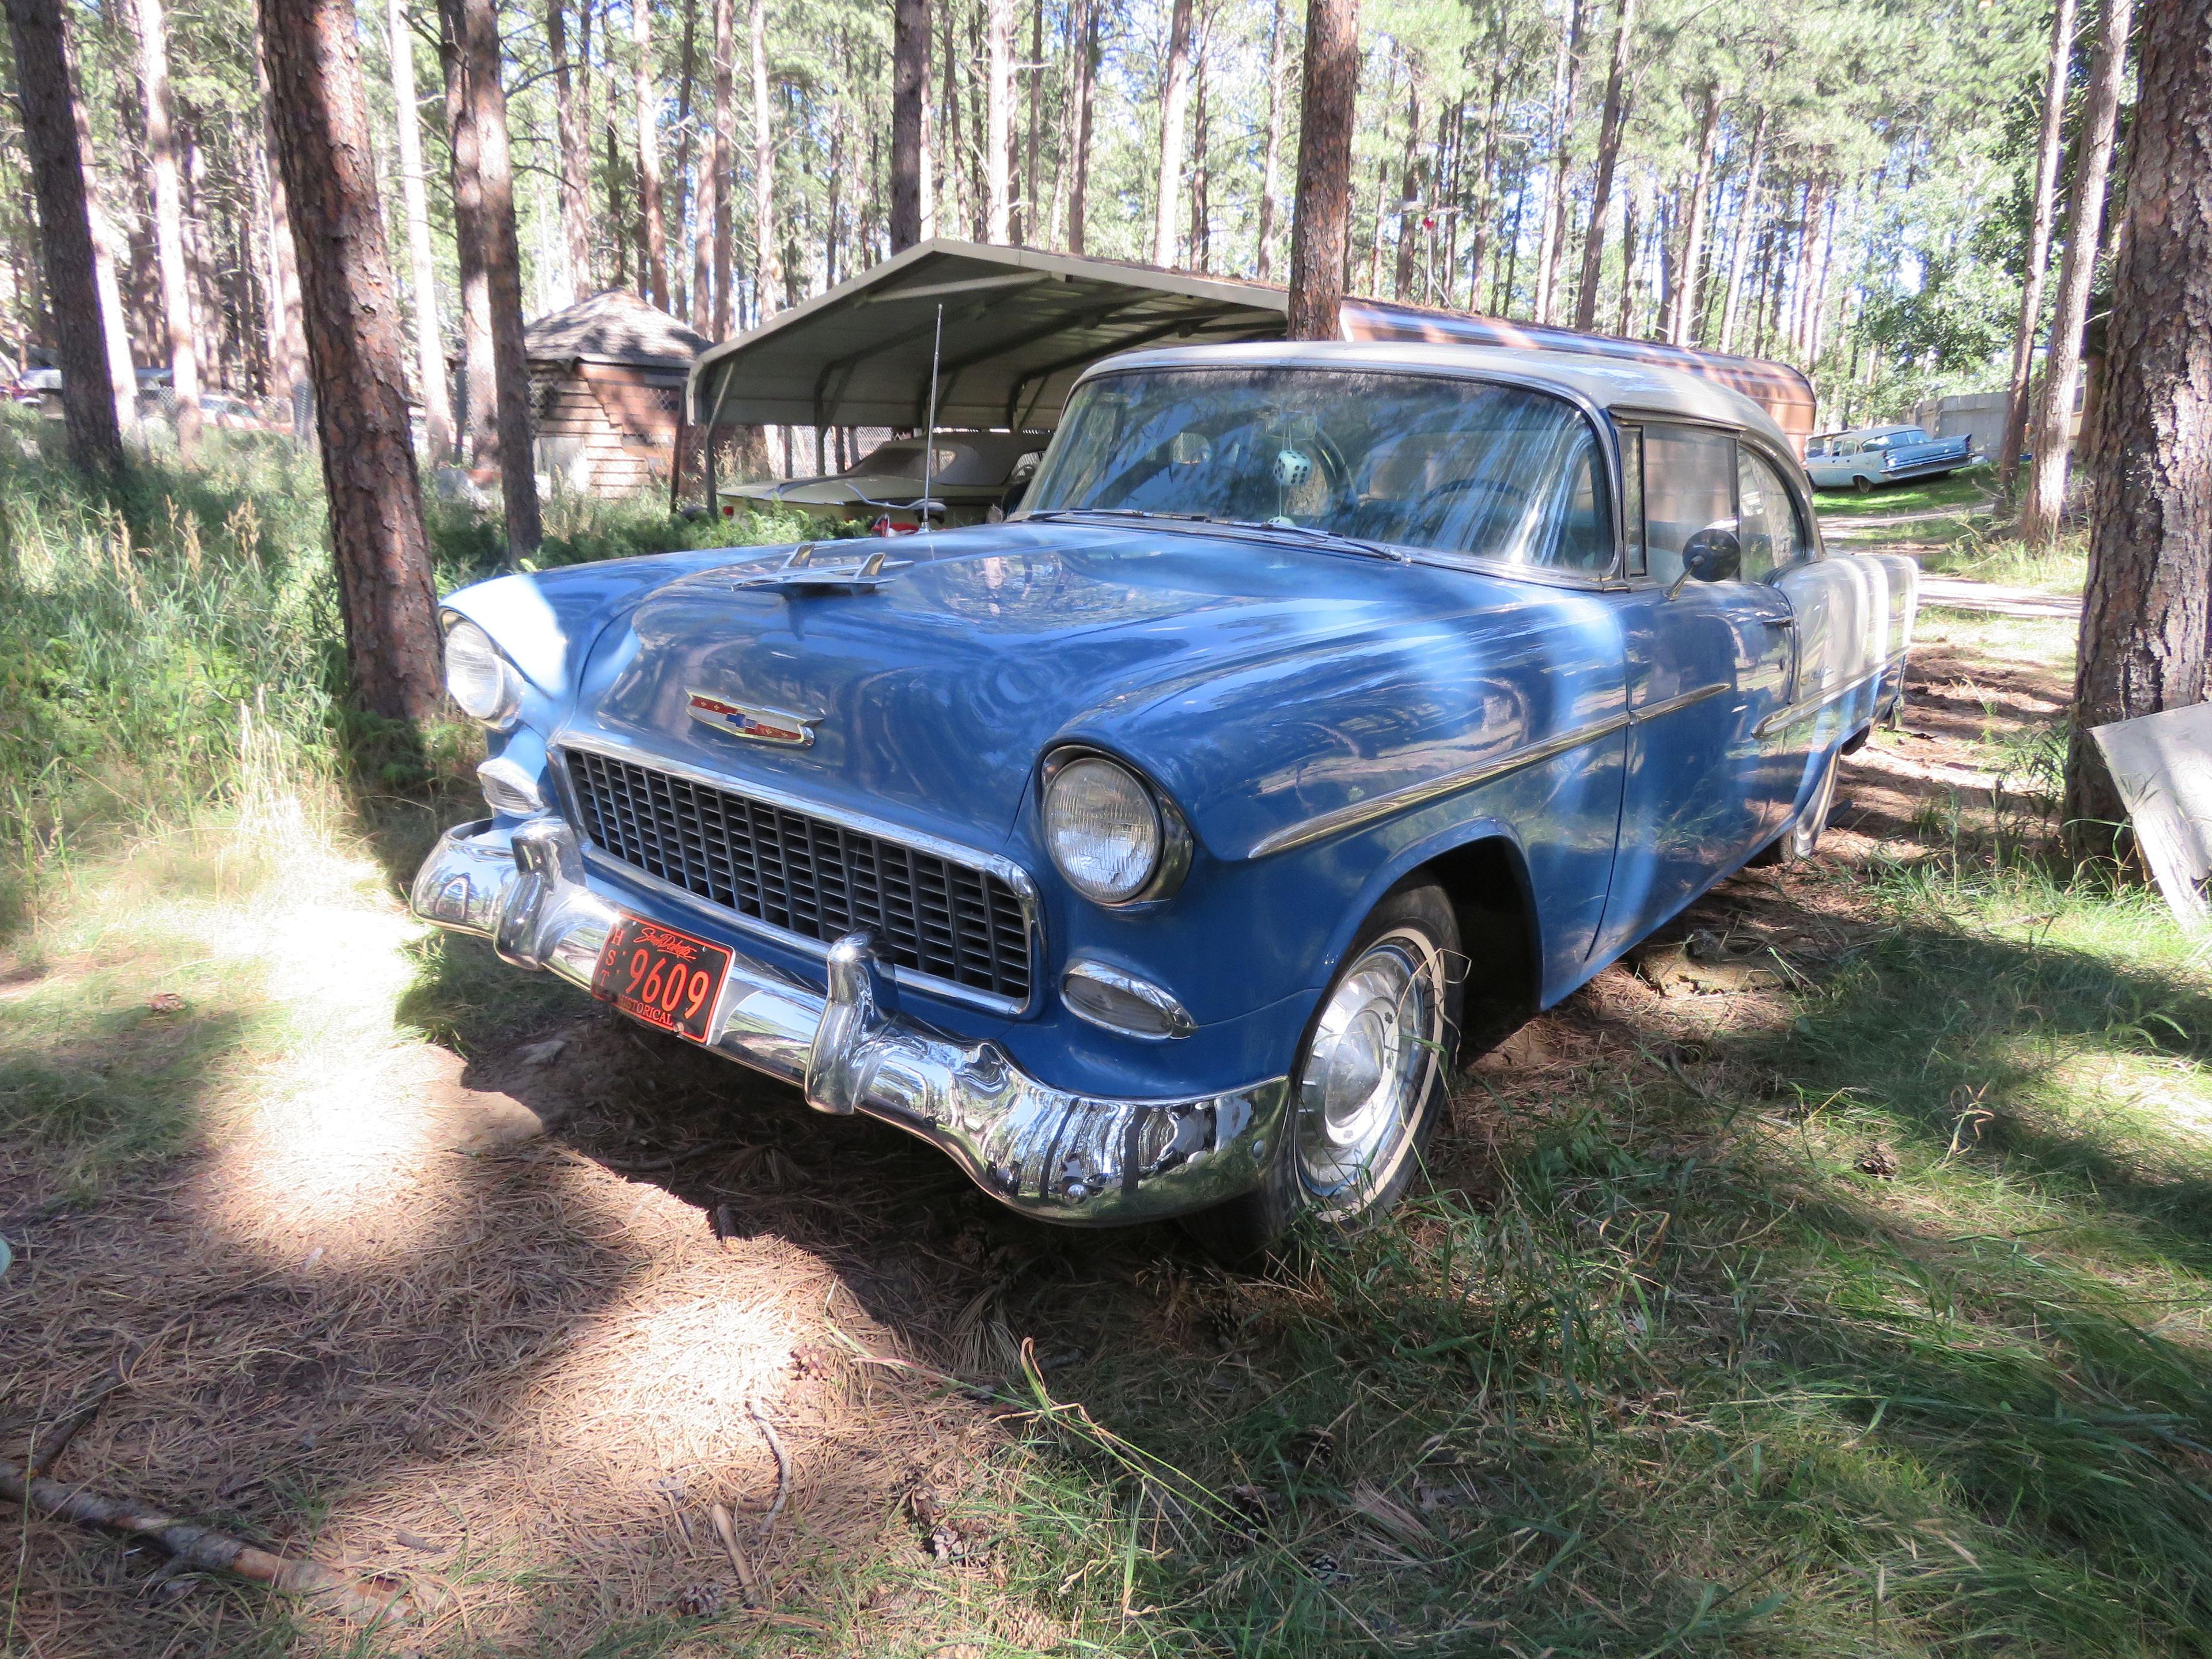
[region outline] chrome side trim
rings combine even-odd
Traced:
[[[1760,738],[1810,719],[1831,705],[1880,680],[1905,660],[1902,653],[1839,684],[1826,689],[1770,714],[1754,729],[1754,735]]]
[[[1363,801],[1355,802],[1274,831],[1255,843],[1246,856],[1255,858],[1268,856],[1353,829],[1531,767],[1626,728],[1632,717],[1625,711],[1506,752],[1501,756]]]
[[[1646,723],[1734,689],[1729,682],[1718,682],[1706,684],[1686,692],[1630,710],[1631,724]]]
[[[1011,1017],[1026,1017],[1040,1006],[1044,982],[1045,942],[1037,885],[1024,867],[1000,855],[986,854],[919,830],[823,804],[778,787],[688,764],[622,739],[561,733],[549,745],[550,769],[556,780],[563,815],[576,830],[582,856],[613,879],[638,881],[720,921],[826,958],[833,945],[742,914],[665,880],[597,848],[581,830],[582,814],[563,756],[569,748],[596,753],[734,793],[905,846],[1001,879],[1013,890],[1021,906],[1031,956],[1030,988],[1027,1000],[1018,1001],[916,970],[885,964],[884,969],[896,981]]]
[[[707,1048],[723,1057],[799,1085],[817,1110],[870,1115],[933,1143],[1002,1204],[1042,1219],[1076,1224],[1122,1224],[1188,1213],[1231,1199],[1258,1184],[1285,1121],[1289,1082],[1279,1075],[1224,1091],[1158,1098],[1108,1098],[1056,1088],[1024,1073],[996,1042],[951,1036],[900,1016],[868,936],[854,933],[830,946],[823,988],[734,951]],[[459,826],[444,836],[412,884],[415,914],[446,927],[496,937],[501,954],[519,967],[540,968],[587,990],[617,908],[581,884],[576,834],[550,813],[506,832],[487,820]]]

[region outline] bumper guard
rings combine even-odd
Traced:
[[[802,1086],[809,1104],[830,1114],[869,1114],[933,1142],[1002,1203],[1036,1218],[1079,1225],[1133,1223],[1200,1210],[1255,1186],[1280,1128],[1288,1087],[1280,1077],[1224,1093],[1156,1099],[1103,1099],[1054,1089],[1022,1073],[994,1042],[965,1042],[899,1015],[896,980],[864,932],[844,935],[828,951],[826,992],[735,949],[707,1046],[716,1054]],[[488,819],[448,830],[417,874],[410,897],[414,914],[444,928],[490,939],[500,957],[520,968],[546,970],[587,989],[618,909],[588,888],[573,830],[550,814],[502,831]]]

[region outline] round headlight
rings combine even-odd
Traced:
[[[1108,904],[1127,902],[1142,893],[1158,869],[1164,837],[1159,811],[1147,787],[1126,768],[1102,757],[1084,756],[1056,769],[1046,787],[1043,814],[1047,842],[1056,866],[1072,885],[1091,900]]]
[[[520,699],[520,678],[481,628],[466,619],[457,620],[447,633],[445,643],[446,680],[449,696],[467,716],[486,725],[499,725],[514,714]]]

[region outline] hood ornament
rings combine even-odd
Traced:
[[[784,746],[801,747],[811,745],[820,716],[807,716],[771,708],[745,705],[712,694],[694,690],[687,693],[689,716],[714,730],[747,739]]]
[[[872,591],[914,562],[891,560],[887,550],[825,554],[816,543],[805,543],[797,547],[779,563],[734,574],[731,586],[736,588],[773,588],[787,591]]]

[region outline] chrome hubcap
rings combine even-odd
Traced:
[[[1352,1198],[1389,1180],[1408,1146],[1415,1115],[1427,1091],[1443,1039],[1443,963],[1427,940],[1409,930],[1398,930],[1373,943],[1339,981],[1321,1013],[1298,1072],[1297,1159],[1304,1187],[1324,1200]]]

